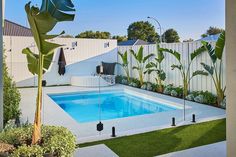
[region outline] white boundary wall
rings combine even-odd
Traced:
[[[171,65],[174,64],[178,64],[177,60],[170,54],[166,53],[164,53],[165,57],[164,61],[162,63],[162,67],[165,72],[166,72],[167,76],[165,83],[166,85],[171,84],[175,86],[182,86],[182,78],[178,70],[177,69],[173,70],[171,70]],[[189,55],[195,50],[201,46],[201,42],[187,42],[183,43],[163,43],[160,45],[161,47],[175,50],[181,53],[182,61],[183,63],[188,64],[190,60]],[[195,76],[197,77],[193,78],[189,87],[191,91],[201,91],[201,90],[210,92],[215,93],[215,87],[212,80],[210,76]],[[211,61],[207,53],[203,53],[203,54],[197,57],[193,62],[191,68],[191,72],[195,71],[196,70],[203,70],[203,69],[200,63],[203,62],[207,64],[211,65]],[[132,68],[136,63],[135,59],[134,59],[129,52],[129,56],[130,70],[131,77],[133,77],[138,78],[138,74],[136,70],[131,70]],[[122,54],[126,51],[130,52],[130,49],[133,49],[136,53],[141,46],[119,46],[118,49]],[[156,45],[144,45],[144,55],[147,55],[151,53],[155,53],[156,55]],[[155,75],[154,73],[150,75],[146,74],[145,77],[145,81],[151,82],[155,83]],[[223,72],[222,78],[225,85],[225,71],[226,73],[225,64],[225,53],[224,55],[223,68],[224,74]],[[118,70],[118,74],[123,75],[124,75],[125,77],[124,72],[120,66],[119,66]],[[118,62],[122,63],[122,62],[119,56],[118,57]],[[211,42],[212,45],[215,46],[215,42]]]
[[[51,41],[63,45],[67,65],[66,68],[66,72],[64,76],[60,76],[58,73],[58,67],[59,49],[55,50],[55,52],[52,64],[47,72],[44,77],[47,81],[47,85],[51,85],[70,84],[71,76],[78,76],[91,75],[96,73],[96,66],[102,62],[100,61],[109,62],[117,62],[117,40],[88,39],[66,38],[56,38]],[[37,52],[37,50],[33,37],[28,37],[4,36],[4,48],[6,52],[6,61],[8,68],[8,70],[11,75],[16,83],[18,87],[33,86],[37,86],[37,76],[34,76],[28,71],[26,55],[22,54],[22,49],[29,47],[33,52]],[[77,46],[73,46],[75,42],[77,42]]]

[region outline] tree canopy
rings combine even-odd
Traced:
[[[127,37],[126,36],[122,36],[116,35],[118,36],[113,36],[112,39],[116,39],[118,43],[124,41],[128,40],[127,39]]]
[[[169,43],[180,42],[180,38],[176,30],[172,29],[167,29],[169,30],[166,30],[162,36],[163,36],[162,39],[166,41],[165,42]]]
[[[201,36],[202,38],[206,37],[210,35],[214,35],[219,34],[225,31],[223,30],[225,29],[223,29],[216,27],[210,26],[206,32],[207,33],[202,34]]]
[[[139,22],[135,22],[129,25],[128,30],[128,39],[130,40],[134,40],[139,39],[149,42],[159,42],[158,34],[156,33],[155,28],[152,24],[147,21],[146,22],[144,21],[137,21]]]
[[[74,37],[79,38],[83,38],[98,39],[109,39],[111,38],[111,34],[109,32],[105,32],[95,31],[97,32],[89,31],[84,31],[86,32],[82,32],[76,36]]]

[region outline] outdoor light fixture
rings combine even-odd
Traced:
[[[147,18],[149,19],[153,19],[159,26],[160,32],[160,43],[162,43],[162,28],[160,23],[156,18],[148,16]]]
[[[116,127],[112,127],[112,133],[111,137],[116,137],[115,128]]]
[[[196,123],[196,118],[194,113],[192,116],[192,123]]]
[[[173,117],[172,120],[172,125],[170,126],[176,126],[175,121],[175,117]]]
[[[103,123],[101,121],[101,102],[100,98],[101,100],[100,95],[100,81],[101,75],[103,72],[103,67],[102,62],[100,66],[98,66],[99,68],[99,103],[98,101],[99,109],[99,123],[97,125],[97,131],[101,132],[103,129]]]

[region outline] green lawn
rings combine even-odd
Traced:
[[[121,157],[151,157],[167,153],[186,149],[198,146],[224,141],[226,138],[226,119],[218,120],[209,122],[201,123],[193,125],[184,126],[173,128],[156,131],[135,135],[117,138],[96,142],[81,144],[80,143],[79,147],[84,147],[99,144],[104,144],[114,151],[118,155]]]

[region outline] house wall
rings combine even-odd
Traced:
[[[108,62],[117,62],[117,41],[115,40],[86,39],[67,38],[57,38],[50,41],[55,42],[63,45],[64,52],[67,64],[66,69],[66,73],[63,77],[58,74],[58,61],[60,49],[55,50],[55,52],[52,64],[49,69],[44,75],[44,79],[47,80],[47,85],[51,85],[70,84],[70,80],[71,76],[78,75],[90,75],[95,73],[96,67],[98,65],[103,61]],[[34,52],[38,52],[37,51],[33,37],[16,37],[4,36],[4,46],[6,53],[6,60],[9,72],[13,78],[16,83],[18,87],[31,86],[37,86],[37,77],[32,75],[28,70],[27,63],[26,55],[22,54],[22,49],[28,47]],[[74,45],[77,41],[77,46]],[[109,42],[109,48],[107,45]]]
[[[190,54],[195,50],[201,46],[201,42],[199,41],[197,42],[173,43],[164,43],[160,44],[160,47],[165,48],[172,49],[177,51],[181,54],[181,58],[182,64],[183,62],[185,66],[190,63]],[[171,55],[167,53],[164,53],[165,57],[164,61],[162,63],[162,67],[163,69],[166,73],[167,77],[165,81],[165,85],[172,84],[175,86],[182,86],[182,80],[183,80],[181,75],[177,69],[173,70],[171,70],[171,65],[176,64],[178,65],[178,61]],[[206,77],[207,76],[197,76],[192,79],[192,80],[190,84],[189,90],[194,91],[208,91],[214,93],[216,93],[215,87],[213,82],[210,76]],[[192,63],[192,65],[190,69],[191,73],[197,70],[203,70],[203,68],[201,64],[199,64],[203,62],[210,65],[211,65],[211,60],[208,54],[207,53],[203,53],[203,54],[197,57]],[[134,58],[129,54],[130,72],[131,76],[137,78],[138,78],[138,74],[136,70],[132,70],[132,66],[136,66],[136,62]],[[157,50],[156,45],[144,45],[144,55],[147,55],[151,53],[156,53]],[[118,49],[122,54],[126,51],[130,52],[130,49],[133,49],[136,53],[141,46],[119,46]],[[145,81],[156,83],[155,82],[156,75],[153,73],[149,75],[147,73],[145,76]],[[224,63],[222,68],[223,68],[224,73],[222,74],[222,78],[225,85],[226,78],[225,77],[226,68],[225,70],[225,56],[223,60]],[[123,70],[120,66],[117,72],[121,75],[125,75]],[[122,62],[119,56],[118,57],[118,62],[122,63]],[[211,42],[212,46],[215,46],[215,42]]]
[[[227,119],[226,126],[227,134],[226,140],[227,138],[227,157],[235,157],[236,155],[236,102],[236,68],[235,64],[236,60],[236,43],[235,45],[236,37],[236,29],[235,31],[236,25],[236,18],[235,20],[236,14],[236,1],[234,0],[226,0],[226,51],[227,49],[226,57],[227,63],[226,61],[227,67],[227,109],[226,107],[227,113]]]

